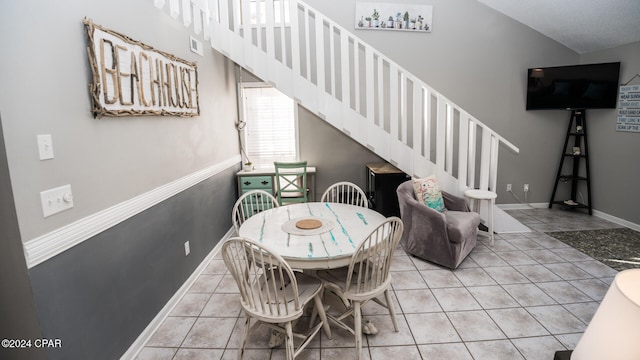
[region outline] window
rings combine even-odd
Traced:
[[[246,155],[251,162],[257,165],[264,164],[271,164],[275,161],[295,161],[298,157],[297,126],[295,108],[293,100],[271,86],[261,83],[244,83],[242,87],[243,120],[247,123],[244,132],[244,142]]]

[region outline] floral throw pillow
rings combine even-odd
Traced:
[[[414,179],[413,184],[415,195],[417,200],[423,203],[427,206],[431,208],[440,212],[446,211],[444,204],[442,194],[439,187],[436,177],[433,175],[423,179]]]

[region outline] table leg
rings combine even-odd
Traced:
[[[490,245],[493,246],[494,244],[494,211],[495,201],[497,194],[493,192],[486,190],[470,189],[465,191],[465,196],[473,202],[473,211],[480,214],[482,204],[481,201],[488,200],[487,205],[488,206],[487,213],[485,214],[487,222],[482,228],[481,232],[487,232],[490,238]],[[485,227],[488,231],[483,231]]]
[[[493,207],[496,200],[490,199],[488,205],[489,207],[487,215],[487,223],[488,234],[490,238],[490,243],[492,247],[494,244],[493,221]],[[481,206],[481,202],[485,199],[472,199],[473,203],[473,211],[480,214]]]
[[[476,199],[472,199],[473,203],[473,211],[479,214],[480,212],[480,201],[482,200]]]

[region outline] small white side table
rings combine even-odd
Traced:
[[[488,190],[469,189],[464,192],[465,196],[473,201],[473,209],[475,212],[480,213],[480,205],[482,200],[488,200],[488,232],[490,237],[491,245],[492,247],[494,244],[493,217],[493,209],[497,195],[496,193]]]

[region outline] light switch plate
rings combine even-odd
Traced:
[[[52,136],[49,134],[45,135],[38,135],[37,138],[38,142],[39,156],[40,160],[45,160],[54,158],[53,148],[52,141]]]
[[[43,212],[45,218],[52,215],[69,209],[74,206],[72,193],[70,185],[65,185],[60,187],[40,192]]]

